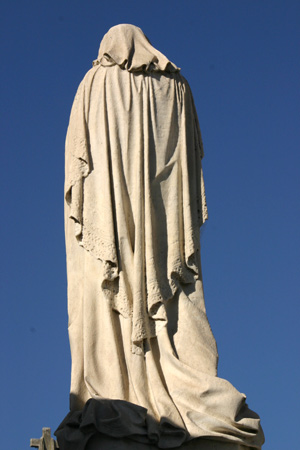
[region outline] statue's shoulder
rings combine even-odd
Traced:
[[[97,72],[101,71],[102,66],[96,65],[98,66],[94,66],[90,69],[88,71],[85,75],[80,84],[81,86],[81,84],[87,86],[85,85],[89,85],[94,78]]]
[[[178,73],[178,76],[182,85],[185,89],[187,92],[191,93],[191,89],[189,84],[186,78],[180,73]]]

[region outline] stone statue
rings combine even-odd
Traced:
[[[257,415],[247,408],[244,394],[239,393],[229,382],[217,377],[217,347],[205,312],[200,259],[199,228],[208,219],[201,162],[203,149],[199,125],[191,91],[179,68],[153,47],[140,29],[131,25],[119,25],[110,29],[101,42],[98,58],[79,86],[72,109],[66,141],[65,224],[67,259],[69,328],[72,363],[70,412],[56,432],[61,450],[98,448],[191,448],[189,441],[199,444],[194,448],[235,449],[261,449],[263,435]]]

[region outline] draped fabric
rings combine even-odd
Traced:
[[[126,24],[122,24],[111,28],[103,38],[99,50],[98,58],[92,63],[95,65],[99,64],[107,66],[116,64],[130,72],[144,71],[145,72],[153,71],[172,72],[176,72],[180,70],[177,66],[167,59],[163,54],[153,47],[140,28],[134,26],[130,26]]]
[[[138,27],[122,25],[110,29],[101,43],[98,58],[79,86],[72,109],[66,142],[65,223],[67,256],[69,331],[72,359],[71,390],[71,414],[82,409],[89,398],[98,401],[101,409],[102,399],[119,400],[130,403],[129,411],[143,407],[141,432],[148,443],[163,443],[161,448],[177,447],[185,440],[200,437],[218,439],[251,448],[260,448],[263,440],[258,416],[247,408],[244,396],[226,381],[217,377],[217,348],[206,315],[203,292],[200,257],[199,227],[208,219],[201,162],[204,153],[197,116],[190,88],[177,67],[153,47]],[[162,420],[170,424],[170,437],[166,437]],[[105,411],[118,410],[120,403],[116,402]],[[62,438],[65,432],[60,430],[61,447],[67,449]],[[180,434],[181,440],[174,444]]]
[[[207,219],[207,212],[201,166],[202,146],[196,113],[188,84],[177,71],[171,74],[153,73],[132,73],[122,69],[117,65],[106,67],[97,64],[85,77],[79,88],[72,111],[66,146],[66,198],[70,208],[70,216],[76,223],[76,233],[79,244],[103,262],[102,289],[114,309],[126,317],[133,317],[133,351],[141,352],[141,346],[144,339],[153,336],[166,322],[164,303],[173,296],[179,283],[192,283],[197,279],[199,271],[199,226]]]

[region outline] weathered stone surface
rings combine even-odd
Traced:
[[[39,439],[31,439],[30,442],[30,446],[36,448],[40,450],[54,450],[59,448],[58,445],[57,441],[54,440],[51,436],[51,429],[46,427],[42,429],[42,437]]]
[[[100,450],[104,449],[117,450],[159,450],[159,447],[151,445],[143,444],[134,442],[129,439],[116,439],[106,436],[100,436],[94,438],[88,445],[85,450]],[[235,444],[218,441],[213,441],[205,439],[195,439],[178,447],[168,450],[249,450],[249,448],[239,444]]]
[[[216,440],[216,444],[205,442],[207,446],[239,445],[259,449],[264,440],[258,416],[247,408],[246,397],[225,380],[217,377],[217,348],[206,314],[201,273],[199,231],[207,216],[202,167],[203,148],[199,125],[191,91],[179,68],[153,47],[139,28],[129,25],[119,25],[108,32],[101,43],[98,58],[79,86],[72,109],[66,142],[65,220],[68,282],[69,331],[72,359],[71,394],[71,417],[56,431],[62,450],[68,450],[67,442],[73,442],[72,433],[77,432],[77,450],[85,450],[84,438],[95,429],[112,439],[118,436],[125,439],[137,435],[161,448],[172,448],[176,441],[178,446],[190,437]]]

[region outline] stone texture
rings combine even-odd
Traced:
[[[207,441],[207,448],[222,448],[226,445],[244,445],[248,448],[260,448],[264,440],[258,416],[247,407],[245,395],[237,391],[228,381],[217,377],[217,347],[206,315],[201,272],[199,230],[207,218],[207,212],[202,168],[203,148],[198,120],[191,91],[179,68],[153,47],[140,29],[130,25],[119,25],[108,32],[101,43],[98,58],[79,86],[72,109],[66,142],[65,221],[67,257],[69,330],[72,359],[71,392],[71,415],[57,433],[62,450],[67,450],[76,423],[78,435],[94,428],[113,439],[115,429],[125,439],[121,445],[128,445],[124,436],[138,435],[158,443],[160,448],[172,448],[178,434],[185,441],[185,434],[194,438],[215,439],[217,444]]]
[[[36,448],[40,450],[54,450],[59,448],[58,445],[57,441],[54,440],[51,436],[51,429],[46,427],[42,429],[42,437],[39,439],[31,439],[30,442],[30,446]]]
[[[102,449],[119,450],[158,450],[159,447],[151,445],[136,443],[129,439],[115,439],[104,435],[93,438],[86,448],[86,450],[98,450]],[[249,448],[239,444],[228,443],[219,441],[213,441],[200,438],[202,439],[195,439],[186,443],[179,447],[173,448],[173,450],[241,450],[249,450]]]

